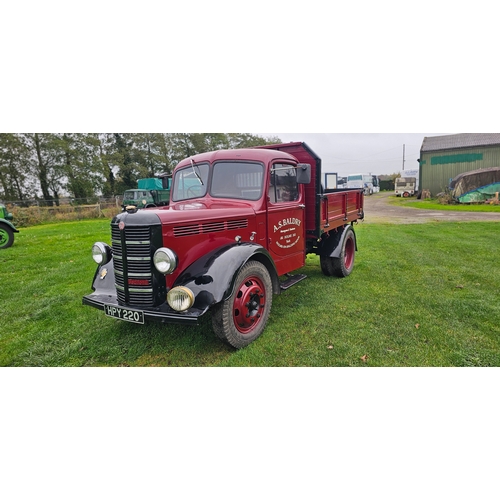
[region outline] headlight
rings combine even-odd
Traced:
[[[167,301],[171,308],[177,311],[184,311],[188,309],[193,305],[194,301],[194,295],[192,291],[188,288],[182,286],[171,289],[167,294]]]
[[[92,255],[93,259],[97,264],[102,265],[106,264],[111,260],[112,252],[111,248],[107,244],[100,242],[96,242],[92,248]]]
[[[176,254],[170,249],[166,248],[159,248],[155,253],[153,259],[154,264],[157,270],[163,274],[170,274],[176,269],[178,261]]]

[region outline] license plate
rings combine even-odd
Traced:
[[[131,310],[122,307],[109,305],[105,305],[104,310],[106,315],[115,318],[122,320],[140,324],[144,324],[144,315],[142,311]]]

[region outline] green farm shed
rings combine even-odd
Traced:
[[[419,190],[429,190],[432,196],[444,191],[449,186],[450,180],[460,174],[474,170],[500,166],[500,133],[466,133],[442,136],[425,137],[420,150],[419,167]]]

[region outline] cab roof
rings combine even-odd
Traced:
[[[196,163],[207,162],[211,163],[218,160],[240,160],[259,161],[265,163],[278,159],[281,160],[291,161],[296,163],[297,159],[293,156],[285,152],[269,149],[265,149],[246,148],[242,149],[220,150],[194,155],[181,161],[177,166],[178,167],[189,165],[191,160]]]

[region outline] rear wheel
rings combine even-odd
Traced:
[[[341,252],[339,257],[320,256],[320,261],[322,272],[327,276],[346,277],[351,273],[354,265],[355,255],[355,239],[354,232],[350,226],[345,231],[347,233],[344,238]]]
[[[11,228],[5,225],[0,225],[0,249],[4,249],[9,247],[13,245],[14,239],[14,234]]]
[[[212,314],[212,323],[214,331],[218,337],[235,348],[241,348],[246,346],[256,339],[261,334],[265,327],[269,316],[272,303],[272,282],[268,271],[262,263],[255,261],[250,261],[243,265],[236,278],[234,291],[230,298],[217,305]]]
[[[407,198],[408,196],[409,198],[409,192],[404,191],[406,192],[403,193],[403,197]]]

